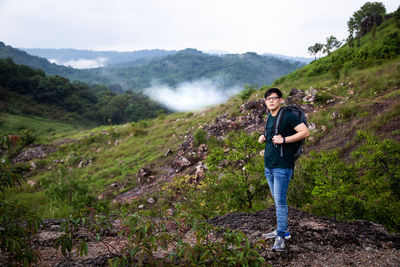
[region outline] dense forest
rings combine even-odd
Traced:
[[[59,76],[48,76],[41,70],[33,69],[27,66],[15,64],[11,58],[6,59],[0,59],[0,88],[2,92],[0,101],[3,103],[1,111],[12,113],[19,113],[49,117],[66,121],[77,124],[82,123],[82,120],[96,124],[122,123],[130,121],[136,121],[157,116],[161,112],[166,111],[162,106],[152,101],[146,96],[139,92],[126,91],[124,94],[117,94],[105,86],[97,85],[90,86],[80,82],[71,82],[66,78]],[[46,104],[44,108],[42,104]]]

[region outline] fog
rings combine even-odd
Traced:
[[[103,57],[99,57],[95,59],[86,59],[82,58],[75,60],[71,60],[63,62],[55,59],[49,59],[50,63],[54,63],[59,65],[70,66],[77,69],[84,69],[93,68],[104,67],[107,60],[107,58]]]
[[[178,85],[175,89],[166,85],[154,85],[150,88],[145,89],[143,92],[151,98],[164,105],[170,109],[176,111],[193,111],[202,109],[208,106],[226,102],[228,98],[240,92],[243,88],[238,86],[227,88],[222,88],[216,83],[209,80],[200,80],[192,82],[185,82]]]

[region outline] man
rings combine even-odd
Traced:
[[[265,134],[260,136],[258,141],[261,143],[266,142],[264,157],[265,167],[265,174],[275,203],[277,222],[277,230],[263,235],[264,239],[275,238],[275,242],[272,248],[273,251],[283,251],[285,246],[285,239],[290,239],[287,220],[288,215],[287,196],[287,192],[290,180],[293,174],[294,166],[294,155],[292,143],[299,141],[309,136],[309,131],[306,125],[296,116],[291,112],[285,112],[283,115],[278,136],[274,132],[274,123],[281,108],[281,104],[283,103],[282,94],[280,90],[276,88],[271,88],[264,94],[265,101],[269,114]],[[282,156],[280,146],[283,146],[283,154]]]

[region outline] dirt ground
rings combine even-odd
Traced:
[[[365,221],[346,222],[314,215],[289,207],[289,225],[292,238],[286,242],[285,252],[272,252],[271,248],[275,239],[268,240],[267,245],[261,254],[271,266],[400,266],[400,234],[390,234],[380,225]],[[209,222],[214,225],[243,231],[252,242],[258,241],[263,233],[275,230],[276,220],[274,207],[254,213],[233,213],[211,219]]]
[[[365,221],[347,222],[313,215],[294,208],[289,208],[289,225],[292,238],[286,242],[286,249],[282,252],[272,252],[273,239],[265,241],[263,247],[259,252],[265,259],[267,263],[273,266],[374,266],[400,266],[400,234],[389,234],[381,225]],[[42,256],[39,266],[108,266],[107,262],[112,256],[113,249],[121,250],[126,244],[126,240],[114,231],[106,232],[102,237],[104,243],[95,241],[93,237],[80,230],[76,234],[88,240],[88,256],[77,256],[74,250],[69,258],[64,258],[60,251],[55,250],[54,241],[60,234],[60,224],[62,220],[46,220],[46,228],[39,232],[35,242]],[[224,216],[218,216],[207,221],[212,225],[221,227],[241,230],[249,239],[251,243],[259,241],[263,233],[275,230],[275,208],[271,208],[254,213],[231,213]],[[113,245],[108,250],[105,244]],[[113,223],[118,225],[117,221]]]

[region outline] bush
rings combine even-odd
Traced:
[[[0,263],[9,266],[13,265],[26,266],[33,264],[37,264],[41,256],[33,244],[33,237],[36,233],[42,223],[38,217],[31,211],[16,202],[7,201],[4,194],[7,189],[16,187],[21,185],[24,180],[18,173],[7,157],[0,159],[0,248],[2,256],[0,259]],[[13,151],[10,149],[16,145],[6,136],[0,137],[0,146],[7,145],[9,154]],[[23,224],[20,222],[26,222]]]
[[[380,141],[373,135],[360,131],[358,135],[363,144],[352,153],[353,163],[346,163],[336,151],[315,153],[311,152],[308,156],[300,159],[301,167],[298,171],[289,191],[289,203],[296,206],[324,216],[330,216],[340,219],[361,219],[370,220],[382,224],[392,230],[400,231],[400,219],[398,215],[400,211],[400,143],[394,140],[387,139]]]
[[[205,130],[201,128],[199,128],[194,132],[193,136],[194,144],[196,147],[200,145],[201,144],[205,144],[207,141],[207,134]]]
[[[32,132],[28,129],[24,129],[20,132],[22,132],[21,138],[25,146],[28,145],[33,144],[36,139],[36,138]]]

